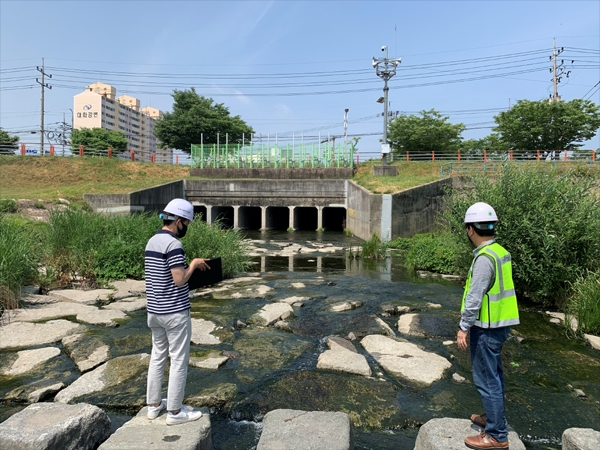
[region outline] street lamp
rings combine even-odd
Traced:
[[[401,58],[394,58],[392,59],[388,58],[388,50],[387,46],[382,46],[381,51],[386,53],[384,58],[377,58],[373,57],[372,62],[372,66],[376,69],[376,73],[384,82],[384,96],[379,98],[377,102],[384,104],[384,119],[383,140],[381,149],[382,153],[382,164],[386,166],[386,157],[389,152],[389,145],[387,141],[388,100],[388,92],[389,90],[387,82],[396,74],[396,68],[401,62]]]

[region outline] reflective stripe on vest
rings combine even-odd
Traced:
[[[494,284],[485,295],[482,301],[479,316],[473,325],[483,328],[497,328],[519,324],[519,319],[517,302],[512,275],[512,266],[510,254],[501,246],[495,242],[481,248],[473,261],[469,271],[462,302],[461,311],[464,310],[466,297],[470,288],[473,268],[476,260],[483,255],[490,258],[494,262],[495,276]]]

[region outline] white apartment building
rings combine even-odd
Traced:
[[[116,97],[116,88],[105,83],[97,82],[86,87],[83,92],[74,96],[73,125],[74,129],[91,128],[101,128],[123,132],[128,142],[128,150],[135,151],[135,159],[139,161],[150,161],[153,154],[156,162],[173,163],[173,149],[162,149],[157,147],[157,140],[154,134],[154,126],[156,119],[162,117],[163,112],[158,109],[148,106],[140,109],[140,100],[126,94]]]

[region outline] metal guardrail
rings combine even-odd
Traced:
[[[477,173],[492,174],[501,172],[507,164],[522,170],[542,170],[555,169],[560,167],[579,166],[583,165],[600,170],[600,161],[584,160],[558,160],[531,161],[514,160],[512,161],[489,161],[485,162],[477,161],[466,161],[445,163],[440,166],[440,179],[450,176],[463,174],[470,175]]]

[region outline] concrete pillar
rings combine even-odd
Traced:
[[[240,206],[235,206],[235,205],[233,206],[234,212],[233,227],[234,229],[238,229],[239,227],[239,210]]]
[[[323,208],[322,206],[318,206],[317,209],[318,214],[317,221],[317,229],[323,229]]]
[[[260,272],[263,273],[266,271],[266,258],[265,256],[261,256],[260,259]]]
[[[263,231],[267,229],[266,226],[267,219],[266,216],[267,207],[265,206],[261,206],[261,224],[260,231]],[[262,263],[262,258],[261,260],[261,265]]]
[[[294,214],[295,206],[288,206],[289,210],[289,222],[288,229],[290,228],[295,229],[294,218]]]
[[[381,220],[381,229],[380,234],[382,242],[389,242],[392,238],[392,194],[382,194]]]
[[[323,257],[319,256],[317,258],[317,273],[321,273],[322,271],[322,258]]]
[[[206,205],[206,220],[209,225],[212,223],[212,206],[210,205]]]
[[[288,258],[288,270],[291,272],[295,271],[294,270],[294,262],[293,255],[289,255]]]

